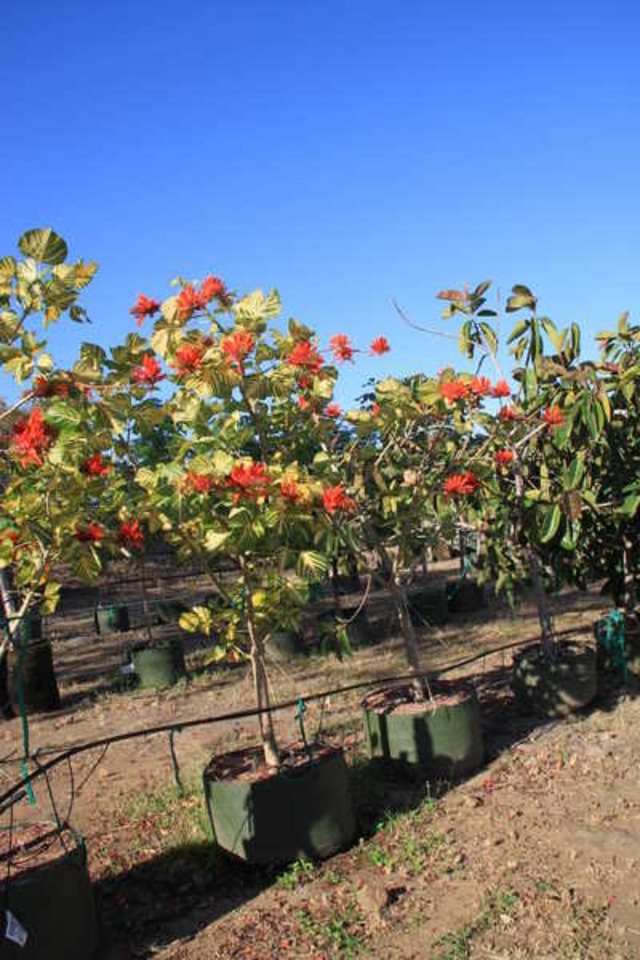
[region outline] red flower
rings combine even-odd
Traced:
[[[479,396],[487,396],[491,391],[491,381],[486,377],[482,376],[480,377],[476,376],[469,382],[469,388],[474,395]]]
[[[380,408],[379,404],[375,401],[374,401],[371,406],[370,411],[371,415],[374,417],[378,416],[380,412]]]
[[[322,495],[322,501],[324,509],[329,513],[334,513],[339,510],[350,511],[354,510],[356,506],[355,500],[347,496],[343,485],[332,486],[325,489]]]
[[[254,347],[255,343],[253,336],[248,331],[237,331],[223,338],[220,345],[222,350],[231,366],[236,368],[239,374],[243,375],[243,369],[242,362]]]
[[[382,355],[390,351],[390,346],[387,340],[384,336],[380,336],[373,340],[370,346],[370,353],[376,355]]]
[[[21,418],[14,425],[11,437],[11,442],[17,454],[21,466],[25,467],[32,463],[38,466],[42,466],[43,461],[42,457],[49,449],[55,439],[56,433],[45,421],[40,409],[34,408],[29,415]]]
[[[543,420],[547,425],[550,431],[560,426],[564,423],[564,415],[557,405],[546,410],[543,415]]]
[[[111,466],[104,462],[102,453],[97,453],[92,457],[83,462],[79,470],[91,478],[104,476],[110,472]]]
[[[283,498],[291,503],[295,503],[299,497],[299,491],[296,482],[292,479],[283,479],[281,483],[280,491]]]
[[[439,393],[448,403],[452,403],[458,400],[467,398],[469,392],[466,384],[459,380],[443,382],[439,386]]]
[[[166,378],[166,375],[161,373],[161,368],[159,362],[154,358],[152,354],[145,354],[142,359],[142,365],[134,368],[132,372],[131,378],[133,382],[141,384],[147,384],[153,386],[157,383]]]
[[[40,398],[61,397],[69,397],[71,390],[71,383],[61,380],[49,380],[42,376],[37,376],[34,381],[32,390],[35,396]]]
[[[505,466],[511,463],[514,459],[514,455],[512,451],[507,449],[500,449],[494,456],[494,461],[497,465],[501,466]]]
[[[218,298],[221,302],[227,300],[227,295],[225,285],[222,280],[214,276],[210,275],[201,283],[198,293],[199,307],[204,308],[213,298]]]
[[[184,322],[190,319],[194,312],[203,308],[203,306],[200,295],[196,292],[191,284],[185,286],[177,297],[176,302],[176,306],[179,319]]]
[[[510,406],[505,406],[500,409],[499,414],[500,419],[507,421],[511,421],[515,420],[517,415],[514,409]]]
[[[300,394],[297,399],[297,404],[300,409],[304,411],[311,409],[311,404],[309,400],[305,397]]]
[[[215,485],[212,476],[205,474],[200,474],[189,469],[183,483],[183,490],[190,491],[200,494],[204,494],[210,492]]]
[[[78,541],[83,542],[98,543],[104,536],[104,528],[100,525],[92,521],[88,525],[87,527],[76,526],[74,536]]]
[[[139,520],[136,519],[130,522],[123,522],[118,533],[118,540],[127,548],[131,550],[142,550],[144,546],[144,533],[140,527]]]
[[[193,373],[201,367],[204,350],[201,346],[190,343],[184,343],[176,352],[174,361],[171,365],[177,370],[177,376],[183,376],[188,375]]]
[[[342,412],[341,408],[337,403],[328,404],[325,410],[325,414],[329,417],[339,417]]]
[[[330,340],[330,347],[335,358],[341,362],[352,361],[354,350],[349,337],[344,334],[336,334]]]
[[[305,390],[310,388],[312,383],[311,379],[308,377],[300,377],[297,381],[297,386],[301,389],[305,389]]]
[[[500,379],[494,386],[491,392],[491,395],[496,398],[505,398],[511,396],[511,389],[508,384],[506,380]]]
[[[237,492],[234,496],[234,502],[243,497],[250,499],[255,499],[266,495],[266,488],[269,482],[269,477],[264,465],[251,461],[247,463],[241,462],[235,465],[227,479],[228,486],[237,488]]]
[[[137,326],[141,327],[145,318],[154,314],[162,307],[159,302],[149,298],[142,294],[140,294],[135,304],[130,310],[130,314],[136,317],[137,321]]]
[[[478,477],[470,471],[459,474],[453,474],[444,481],[443,489],[446,496],[465,496],[473,493],[480,484]]]
[[[300,367],[313,374],[317,373],[322,366],[322,358],[310,341],[303,341],[296,344],[287,358],[287,362],[293,366]]]

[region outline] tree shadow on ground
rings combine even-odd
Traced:
[[[250,867],[225,856],[212,843],[200,842],[176,847],[121,871],[98,880],[94,885],[104,927],[110,939],[128,945],[132,957],[140,958],[150,957],[176,939],[190,938],[200,930],[256,896],[273,881],[276,874],[274,869]]]

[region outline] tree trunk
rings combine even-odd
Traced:
[[[246,619],[250,645],[250,657],[256,705],[259,710],[266,710],[270,705],[270,700],[268,682],[265,664],[264,643],[256,627],[251,592],[250,581],[243,561],[241,566],[246,597]],[[265,762],[268,767],[275,768],[279,767],[279,755],[271,711],[258,714],[262,746]]]
[[[543,649],[548,656],[553,656],[555,652],[555,632],[552,615],[549,608],[548,599],[544,586],[541,573],[539,559],[534,549],[530,548],[528,552],[534,592],[541,632],[541,641]]]
[[[408,607],[406,591],[397,572],[395,570],[389,582],[390,589],[398,617],[403,638],[406,658],[411,672],[416,675],[413,681],[413,686],[422,699],[428,692],[424,681],[420,674],[420,657],[414,629]]]

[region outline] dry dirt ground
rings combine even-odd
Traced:
[[[640,958],[640,774],[636,761],[640,746],[640,707],[633,678],[626,691],[609,684],[589,712],[545,725],[518,713],[508,690],[509,654],[488,655],[453,674],[473,678],[482,704],[488,757],[480,773],[460,784],[418,784],[375,777],[364,762],[358,708],[363,691],[332,695],[308,706],[307,726],[345,744],[350,764],[361,839],[353,848],[320,865],[299,862],[284,870],[257,870],[228,862],[211,848],[197,780],[210,756],[256,740],[253,720],[198,726],[175,733],[175,747],[185,791],[176,790],[167,735],[148,736],[80,756],[51,775],[50,786],[58,808],[86,837],[91,870],[108,928],[118,945],[112,956],[170,960],[371,957],[458,960],[469,958],[595,958]],[[237,710],[252,702],[246,669],[202,670],[202,649],[194,642],[187,658],[194,678],[162,694],[125,690],[117,670],[128,635],[97,642],[83,618],[67,615],[53,645],[64,704],[59,712],[30,719],[31,748],[59,747],[119,732]],[[453,619],[441,628],[426,627],[420,632],[426,667],[435,669],[508,642],[536,637],[534,609],[524,603],[514,617],[496,608]],[[397,636],[341,661],[314,656],[272,669],[275,702],[402,671],[402,658]],[[559,626],[589,639],[594,621],[606,606],[598,595],[566,593],[555,600]],[[22,741],[19,720],[4,722],[0,742],[4,783],[16,778]],[[51,798],[42,779],[36,785],[36,807],[23,802],[14,810],[15,820],[52,818]],[[298,736],[292,708],[277,715],[282,741]]]

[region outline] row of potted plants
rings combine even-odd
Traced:
[[[238,296],[213,274],[198,283],[179,282],[177,291],[162,301],[141,294],[131,311],[139,330],[111,349],[85,342],[71,368],[57,367],[38,328],[65,316],[82,323],[86,318],[78,297],[96,271],[95,264],[68,263],[66,242],[49,229],[28,231],[18,242],[22,257],[0,260],[0,363],[27,390],[0,413],[4,426],[0,568],[13,576],[19,603],[3,590],[7,629],[0,656],[21,644],[19,625],[30,610],[53,611],[59,590],[54,574],[63,560],[82,578],[96,577],[110,557],[143,555],[149,538],[158,535],[175,548],[178,561],[197,562],[209,577],[215,600],[181,616],[183,628],[217,635],[213,657],[246,660],[251,670],[260,731],[260,751],[215,761],[210,780],[240,794],[245,822],[278,802],[261,793],[327,766],[337,770],[341,763],[280,747],[271,718],[266,648],[273,631],[297,628],[314,584],[346,557],[390,593],[397,615],[412,683],[373,702],[367,728],[372,750],[388,736],[391,720],[406,729],[410,718],[439,704],[424,680],[408,593],[414,569],[430,549],[462,532],[475,536],[480,577],[512,597],[523,582],[531,583],[540,616],[541,649],[519,662],[523,690],[538,676],[576,676],[580,666],[557,640],[547,600],[548,581],[582,584],[601,574],[633,625],[639,562],[634,548],[640,503],[637,439],[640,329],[621,317],[617,330],[600,335],[601,357],[581,359],[579,327],[558,328],[538,311],[536,298],[527,287],[515,286],[505,310],[519,315],[508,339],[515,366],[504,375],[497,312],[488,302],[489,283],[438,294],[472,371],[378,379],[357,408],[343,413],[333,399],[340,366],[354,362],[358,351],[347,334],[335,333],[324,351],[313,331],[297,321],[272,327],[282,308],[276,291]],[[370,342],[369,352],[382,358],[391,347],[383,335]],[[458,704],[455,693],[444,691],[446,709]],[[334,637],[339,643],[347,626],[338,619]]]

